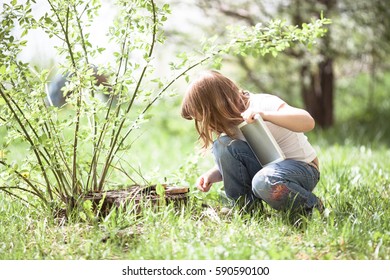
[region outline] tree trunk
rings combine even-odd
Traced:
[[[301,90],[306,109],[314,118],[318,126],[325,128],[333,125],[334,119],[333,115],[334,107],[333,101],[334,93],[334,85],[333,62],[332,58],[326,56],[323,61],[318,64],[313,71],[309,65],[303,65],[301,68],[300,78],[301,82]]]
[[[301,90],[302,98],[303,98],[306,110],[313,116],[318,126],[325,128],[332,126],[334,122],[334,106],[333,102],[334,96],[334,79],[333,60],[330,49],[330,31],[321,39],[320,48],[321,61],[317,65],[313,65],[309,62],[301,66],[300,76]],[[303,21],[302,16],[302,5],[304,1],[299,0],[295,2],[295,13],[293,17],[295,23],[300,25]],[[325,14],[329,13],[335,5],[336,0],[319,0],[317,1],[326,7]]]

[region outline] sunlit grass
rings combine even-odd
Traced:
[[[156,211],[147,207],[139,217],[125,211],[112,215],[97,223],[86,223],[76,218],[64,226],[59,226],[46,214],[27,208],[16,200],[12,201],[1,194],[2,204],[1,208],[2,224],[0,235],[0,258],[5,259],[388,259],[390,255],[390,207],[387,202],[390,195],[390,182],[388,170],[384,169],[389,165],[387,151],[371,151],[369,157],[363,148],[328,147],[325,152],[321,152],[322,164],[322,178],[315,192],[325,201],[326,211],[322,214],[315,212],[311,218],[301,217],[299,223],[286,214],[277,212],[268,207],[262,212],[247,214],[234,210],[230,216],[222,216],[219,211],[217,187],[213,194],[201,194],[194,190],[189,204],[185,207],[177,209],[171,205]],[[358,160],[365,156],[369,162]]]

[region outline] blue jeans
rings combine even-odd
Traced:
[[[265,202],[275,209],[282,210],[311,209],[319,204],[319,200],[312,192],[320,178],[320,174],[318,170],[310,164],[304,162],[289,159],[262,167],[246,142],[241,140],[232,139],[227,136],[222,136],[213,143],[213,152],[215,160],[222,175],[226,196],[234,201],[244,200],[247,205],[259,199]]]

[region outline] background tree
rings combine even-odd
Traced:
[[[250,26],[267,21],[272,18],[286,18],[292,25],[299,25],[314,16],[318,17],[323,12],[325,16],[331,18],[333,23],[329,28],[329,34],[320,40],[318,51],[314,53],[302,48],[290,48],[277,58],[262,57],[254,62],[253,58],[240,56],[231,58],[232,64],[239,67],[243,73],[241,76],[247,86],[249,82],[254,90],[285,94],[287,99],[296,103],[296,97],[300,96],[303,105],[315,118],[318,125],[322,127],[332,126],[334,122],[334,107],[335,87],[338,76],[348,73],[361,71],[356,65],[366,65],[365,69],[371,70],[373,77],[373,86],[379,69],[387,68],[388,64],[384,58],[388,56],[386,50],[390,47],[389,32],[389,22],[390,4],[385,1],[319,0],[312,0],[308,1],[296,0],[262,1],[258,0],[224,1],[219,0],[215,1],[195,0],[193,1],[204,13],[210,23],[203,28],[211,35],[217,34],[223,38],[225,32],[223,26],[233,22],[237,22]]]

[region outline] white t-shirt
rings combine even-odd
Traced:
[[[317,156],[315,151],[304,134],[295,132],[266,121],[265,123],[286,157],[286,159],[292,159],[306,162],[308,163],[314,160]],[[284,102],[283,100],[276,96],[268,94],[254,94],[250,93],[250,103],[249,107],[255,111],[277,111]],[[238,137],[245,141],[243,136],[240,132]]]

